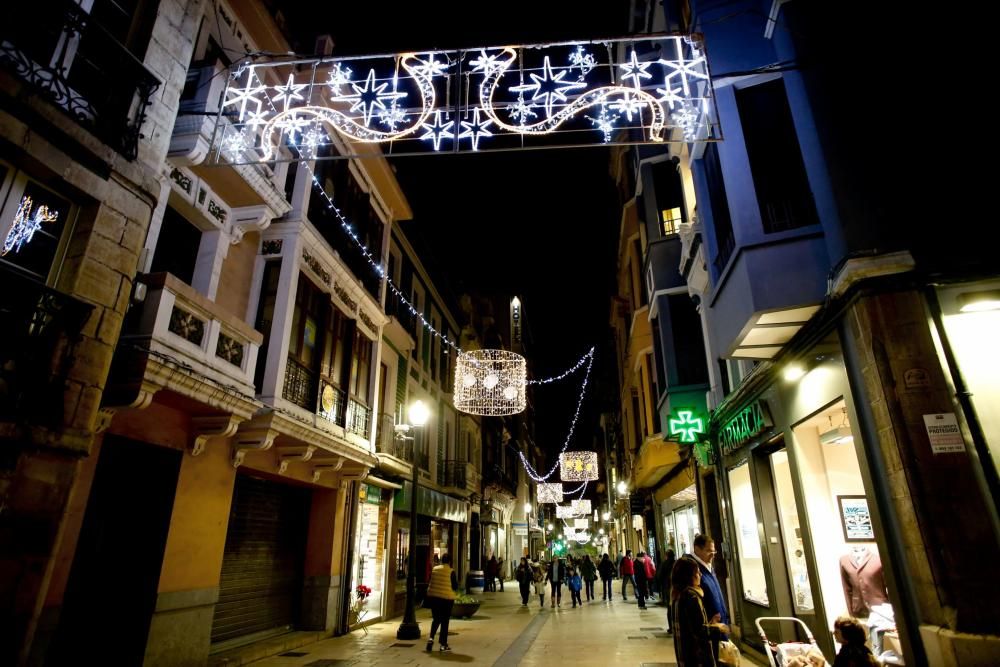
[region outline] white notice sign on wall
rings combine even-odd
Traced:
[[[954,413],[943,413],[941,414],[927,414],[923,416],[933,454],[952,453],[965,453],[965,444]]]

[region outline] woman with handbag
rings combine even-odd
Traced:
[[[683,558],[676,561],[671,578],[675,654],[679,667],[717,667],[713,646],[719,641],[722,633],[728,633],[729,628],[722,623],[710,623],[706,615],[702,600],[704,593],[700,587],[701,574],[696,562],[690,559]]]

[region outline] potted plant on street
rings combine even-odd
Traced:
[[[355,590],[355,598],[351,605],[349,613],[349,625],[353,626],[361,622],[367,613],[366,605],[369,597],[372,592],[372,589],[360,583]]]
[[[451,618],[468,618],[475,614],[481,605],[481,601],[470,595],[460,593],[456,598],[451,613]]]

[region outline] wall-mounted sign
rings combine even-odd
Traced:
[[[704,434],[705,430],[703,418],[696,415],[693,410],[677,410],[674,417],[669,418],[669,432],[671,436],[678,437],[681,443],[694,443],[698,441],[700,435]]]
[[[962,453],[966,451],[965,444],[954,413],[944,413],[923,415],[925,426],[929,439],[933,454],[952,453]]]
[[[721,429],[719,440],[723,452],[729,454],[770,427],[772,423],[764,402],[759,400],[742,410]]]

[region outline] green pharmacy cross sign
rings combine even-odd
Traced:
[[[676,412],[677,417],[669,419],[669,431],[671,436],[679,436],[680,442],[687,443],[694,443],[698,441],[698,436],[705,432],[703,419],[699,417],[695,417],[693,410],[680,410]]]

